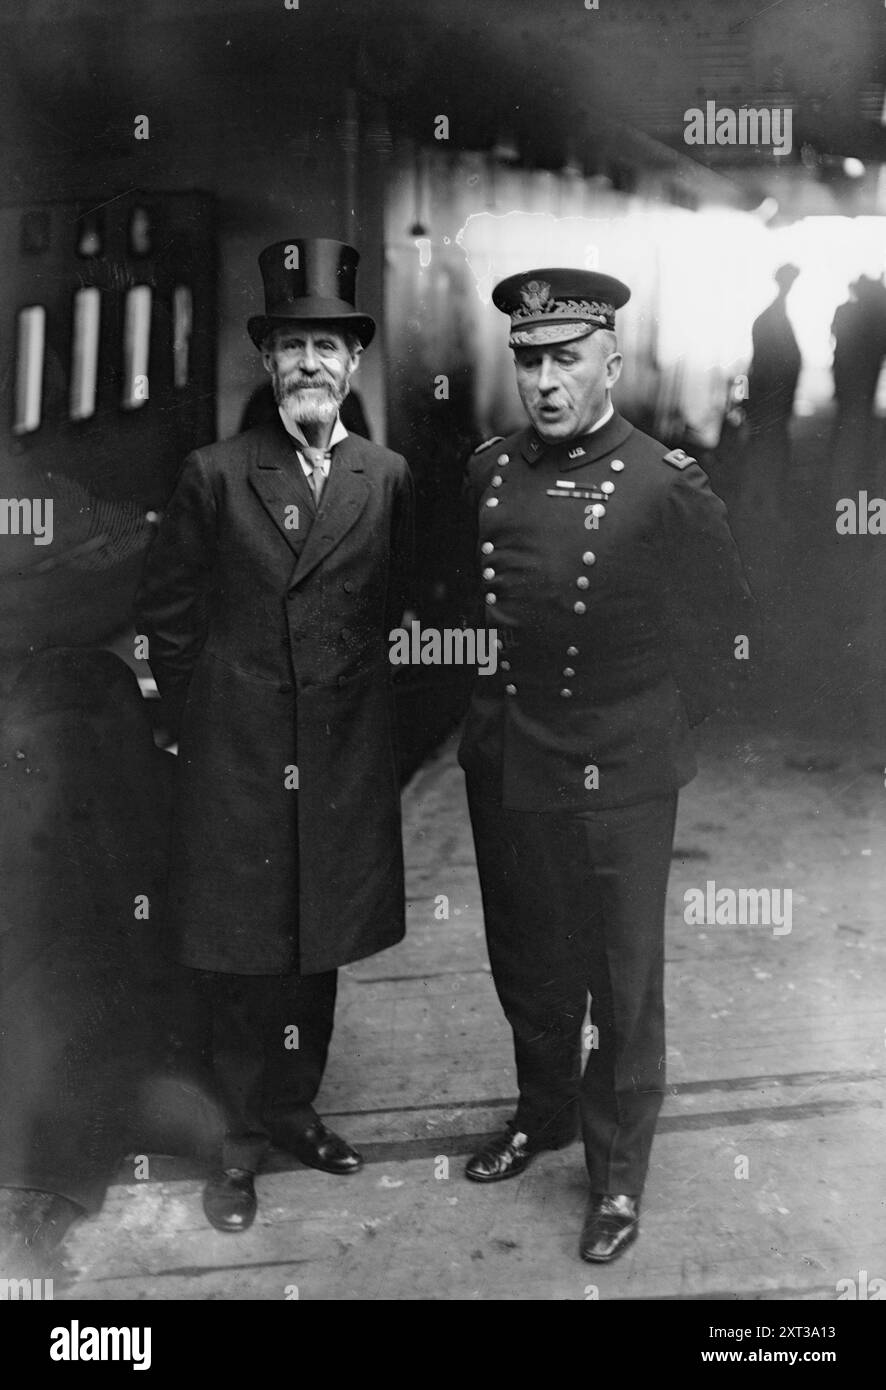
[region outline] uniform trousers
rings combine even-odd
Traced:
[[[515,1124],[537,1147],[556,1147],[574,1136],[579,1119],[592,1192],[640,1196],[644,1184],[655,1127],[665,1088],[665,1041],[663,988],[665,904],[677,806],[676,792],[627,806],[576,812],[534,812],[505,809],[469,779],[468,796],[481,886],[490,963],[499,999],[513,1031],[519,1096]],[[590,994],[590,1020],[582,1075],[582,1027]]]
[[[211,1030],[211,1055],[217,1099],[223,1115],[222,1167],[257,1170],[272,1141],[285,1148],[287,1135],[302,1133],[317,1117],[312,1105],[323,1078],[333,1026],[337,984],[337,970],[311,975],[251,976],[201,971],[196,972],[208,1006]]]

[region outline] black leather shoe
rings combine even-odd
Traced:
[[[318,1119],[304,1129],[280,1129],[272,1134],[273,1142],[294,1155],[306,1165],[336,1175],[343,1175],[358,1172],[364,1164],[363,1156],[339,1136],[326,1128],[322,1121]]]
[[[535,1151],[531,1148],[528,1136],[524,1133],[510,1128],[496,1135],[467,1162],[465,1176],[475,1182],[495,1182],[516,1176],[526,1168]]]
[[[254,1172],[244,1169],[232,1168],[216,1172],[208,1181],[203,1193],[203,1210],[210,1224],[217,1230],[236,1233],[247,1230],[253,1222],[258,1207],[254,1186]]]
[[[591,1194],[581,1236],[580,1253],[582,1259],[589,1262],[604,1263],[613,1260],[627,1248],[637,1236],[639,1228],[639,1202],[637,1198],[627,1195]]]

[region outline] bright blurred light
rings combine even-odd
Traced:
[[[769,264],[772,272],[782,263],[793,262],[802,270],[788,296],[787,311],[795,332],[803,360],[796,402],[797,414],[806,415],[829,405],[833,397],[831,324],[837,307],[849,297],[849,284],[862,273],[876,279],[886,268],[886,217],[813,216],[770,232]],[[760,278],[754,315],[774,297],[775,285]]]
[[[448,343],[452,358],[471,367],[476,419],[491,434],[519,428],[524,419],[516,389],[505,318],[490,306],[491,291],[499,278],[549,265],[613,273],[631,286],[631,300],[618,314],[617,333],[626,361],[616,400],[630,419],[633,411],[654,416],[652,433],[674,439],[685,423],[701,444],[716,445],[732,382],[750,366],[752,322],[776,298],[775,270],[790,262],[802,271],[786,300],[803,361],[795,407],[799,416],[832,408],[833,395],[831,326],[837,307],[849,296],[849,285],[862,273],[876,279],[886,270],[886,216],[814,216],[773,227],[777,200],[765,197],[753,213],[717,207],[693,212],[635,193],[615,193],[602,176],[581,180],[495,164],[494,177],[485,178],[477,156],[464,156],[456,161],[456,172],[440,161],[434,215],[448,234],[433,238],[434,265],[451,271],[451,282],[442,288],[422,267],[414,238],[403,236],[414,194],[412,167],[405,163],[388,208],[389,253],[396,268],[387,288],[390,323],[421,323],[439,355],[439,342]],[[878,406],[886,411],[885,369]]]
[[[866,171],[864,163],[860,160],[854,157],[848,157],[843,160],[842,168],[847,177],[855,179],[864,177]]]
[[[746,367],[750,346],[749,304],[759,292],[761,263],[767,265],[771,234],[759,219],[743,212],[719,208],[697,212],[610,193],[595,199],[603,216],[558,216],[546,211],[481,212],[470,215],[455,238],[472,271],[480,304],[488,305],[494,283],[504,276],[545,266],[570,266],[598,269],[623,279],[633,291],[630,303],[618,314],[617,331],[626,361],[618,398],[626,406],[646,400],[660,378],[659,398],[679,408],[702,440],[713,445],[718,438],[728,380]],[[485,334],[487,322],[500,340],[504,328],[486,313],[478,330]]]
[[[886,268],[886,217],[812,216],[772,230],[764,224],[758,208],[754,214],[712,209],[696,212],[610,197],[605,204],[610,216],[557,218],[549,213],[515,211],[502,215],[483,213],[469,218],[456,239],[472,268],[481,300],[487,305],[494,280],[511,273],[548,264],[594,266],[623,278],[633,291],[631,301],[619,315],[618,331],[627,359],[621,395],[626,404],[635,389],[642,394],[649,386],[636,375],[636,353],[643,348],[645,320],[655,314],[655,369],[674,392],[685,415],[702,439],[712,440],[719,429],[721,391],[736,372],[746,371],[751,355],[751,324],[776,295],[773,273],[781,265],[792,261],[802,270],[788,297],[788,311],[803,359],[796,404],[800,416],[828,408],[833,398],[831,323],[837,306],[848,298],[849,284],[862,272],[876,279]],[[881,392],[878,405],[886,409],[886,394]],[[589,261],[588,250],[598,248],[598,256]]]

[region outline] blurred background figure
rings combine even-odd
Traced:
[[[886,288],[882,276],[875,278],[862,274],[849,285],[850,298],[836,309],[831,329],[834,344],[833,363],[834,395],[837,409],[833,440],[838,472],[848,488],[857,489],[874,484],[878,433],[873,427],[877,387],[886,350]]]
[[[839,415],[845,419],[856,418],[869,421],[872,415],[875,393],[886,348],[886,288],[881,277],[875,280],[863,274],[850,285],[850,298],[837,308],[831,328],[834,342],[833,372],[835,397]]]
[[[790,425],[802,359],[796,336],[787,312],[787,297],[800,272],[796,265],[786,264],[779,267],[774,276],[778,291],[775,299],[755,320],[752,327],[753,356],[748,377],[747,417],[750,427],[751,467],[770,507],[778,496],[782,510],[787,499],[784,495],[789,484],[791,453]]]

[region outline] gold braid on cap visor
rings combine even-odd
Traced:
[[[571,323],[539,324],[516,331],[512,330],[508,341],[510,347],[523,346],[532,346],[548,343],[564,342],[581,339],[594,333],[605,325],[572,322]]]
[[[602,327],[614,328],[615,308],[613,304],[603,301],[592,301],[577,299],[551,299],[544,303],[539,303],[539,297],[535,295],[531,308],[525,304],[513,310],[511,314],[512,327],[549,318],[576,320],[589,320]]]

